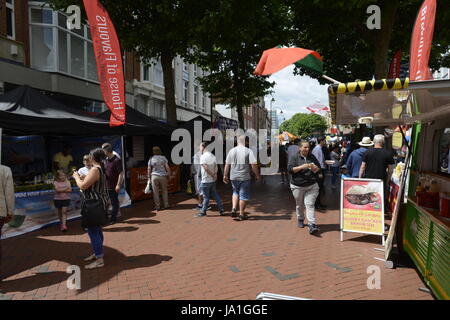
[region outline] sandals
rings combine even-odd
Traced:
[[[96,259],[95,254],[93,254],[84,259],[85,263],[86,262],[92,261]]]

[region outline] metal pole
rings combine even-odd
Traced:
[[[339,83],[340,83],[340,82],[336,80],[325,75],[322,75],[323,78],[336,84]]]

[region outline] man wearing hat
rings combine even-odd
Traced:
[[[369,147],[371,147],[374,145],[370,138],[371,137],[363,137],[362,141],[358,143],[360,147],[360,148],[353,151],[349,156],[347,160],[346,165],[348,171],[352,178],[357,178],[359,177],[359,173],[363,158]]]

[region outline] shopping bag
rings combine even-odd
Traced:
[[[192,188],[192,180],[188,180],[186,189],[186,193],[191,194],[193,193]]]
[[[151,182],[152,181],[148,180],[147,185],[144,191],[145,194],[149,194],[152,193],[152,187]]]

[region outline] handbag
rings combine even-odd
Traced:
[[[152,187],[151,180],[148,180],[146,187],[144,191],[145,194],[151,194],[152,192]]]
[[[102,226],[107,224],[108,220],[107,211],[104,207],[104,205],[101,199],[85,199],[81,210],[82,220],[82,227],[85,228]]]

